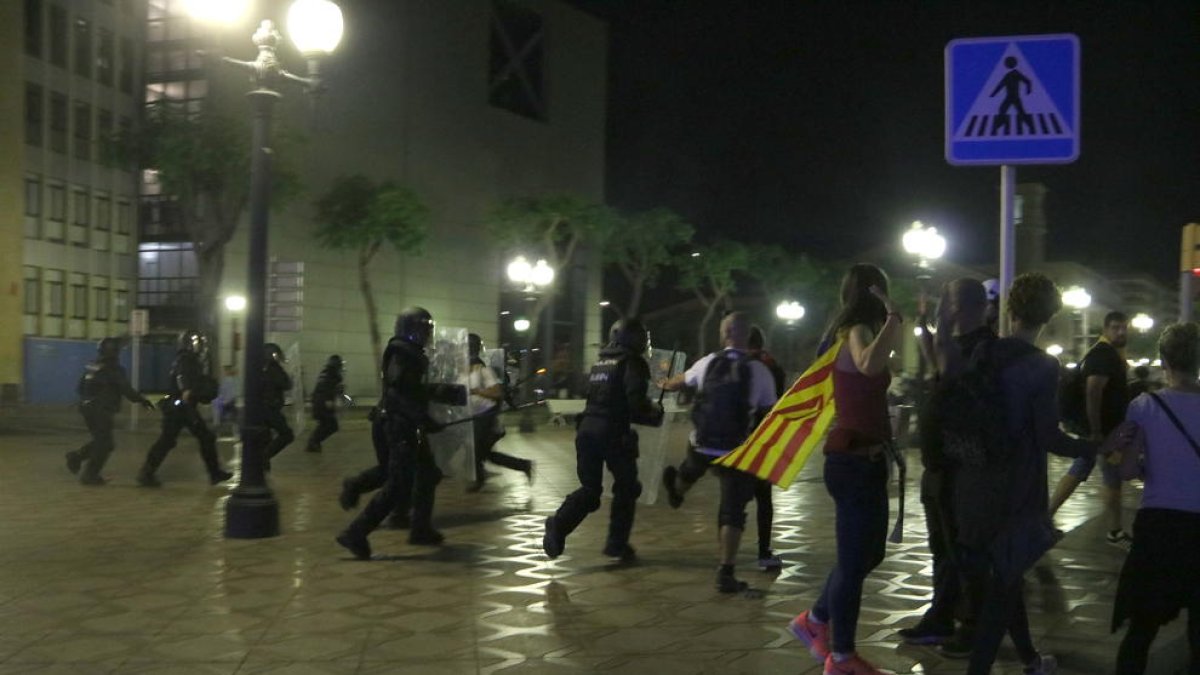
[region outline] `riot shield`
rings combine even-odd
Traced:
[[[508,404],[509,384],[507,370],[507,353],[503,348],[485,348],[481,350],[480,358],[492,372],[505,390],[505,398],[499,404],[502,412]],[[504,428],[500,417],[496,417],[497,433],[503,432]]]
[[[471,422],[466,421],[470,416],[469,405],[450,405],[438,402],[430,402],[430,415],[439,422],[449,425],[441,432],[429,435],[429,440],[438,468],[447,476],[462,476],[465,481],[475,481],[474,435]],[[464,328],[438,326],[426,353],[430,362],[426,380],[430,384],[443,384],[468,386],[469,363],[468,331]]]
[[[293,423],[297,434],[301,433],[306,427],[305,405],[308,400],[301,352],[299,342],[293,342],[285,350],[285,356],[286,362],[283,366],[294,386],[285,396],[286,404],[292,406]]]
[[[648,395],[653,402],[662,402],[665,414],[663,424],[659,427],[634,425],[639,437],[639,450],[638,469],[643,488],[639,501],[646,505],[653,505],[657,501],[662,471],[666,465],[669,448],[686,446],[687,436],[690,429],[685,407],[678,405],[677,396],[669,392],[664,396],[658,384],[671,377],[683,372],[687,354],[681,351],[662,349],[652,349],[648,361],[651,376]]]

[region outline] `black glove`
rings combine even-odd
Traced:
[[[659,404],[655,404],[654,409],[649,426],[657,427],[661,427],[664,421],[665,413],[663,406]]]

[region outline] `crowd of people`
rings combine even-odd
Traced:
[[[1107,542],[1129,552],[1117,592],[1112,629],[1130,623],[1119,652],[1117,673],[1142,673],[1158,629],[1187,609],[1192,672],[1200,672],[1200,502],[1200,330],[1195,323],[1169,325],[1158,342],[1167,384],[1161,392],[1144,385],[1131,401],[1124,354],[1128,321],[1119,311],[1106,316],[1101,337],[1076,369],[1067,369],[1037,346],[1040,331],[1062,307],[1060,289],[1042,273],[1017,276],[1008,292],[1006,332],[1000,336],[997,294],[979,279],[961,278],[946,284],[933,312],[919,311],[923,353],[935,367],[918,417],[921,491],[933,561],[933,597],[922,619],[897,633],[907,643],[935,646],[947,657],[965,659],[968,675],[988,674],[1007,633],[1027,674],[1054,673],[1057,661],[1035,647],[1024,602],[1023,575],[1063,536],[1053,527],[1052,515],[1098,464],[1103,475]],[[721,322],[722,349],[702,357],[678,376],[654,383],[645,356],[649,335],[637,318],[616,321],[589,375],[585,410],[578,416],[575,443],[579,485],[545,521],[542,547],[551,560],[564,554],[568,536],[601,505],[604,468],[614,477],[605,555],[629,563],[638,556],[630,542],[641,486],[635,425],[660,426],[664,410],[647,396],[651,385],[693,391],[692,432],[683,462],[664,470],[660,478],[671,508],[679,508],[690,488],[709,470],[719,479],[716,591],[735,594],[749,587],[734,574],[750,501],[757,502],[758,564],[776,570],[784,563],[771,549],[771,485],[757,476],[713,463],[744,443],[785,391],[782,372],[763,348],[762,334],[744,312],[731,312]],[[873,264],[855,264],[842,279],[840,305],[818,348],[832,358],[833,399],[838,414],[824,442],[823,478],[835,511],[835,562],[818,597],[787,628],[824,666],[825,675],[869,675],[882,672],[857,653],[855,641],[865,579],[884,558],[887,538],[889,458],[897,457],[888,408],[891,357],[902,339],[906,317],[889,293],[889,277]],[[343,482],[340,505],[351,511],[368,492],[372,499],[335,539],[357,559],[371,559],[370,533],[384,523],[409,529],[411,544],[439,545],[444,539],[431,522],[437,485],[442,479],[428,439],[447,427],[431,414],[431,402],[471,407],[479,489],[486,460],[533,477],[533,463],[494,451],[504,387],[479,357],[483,341],[470,336],[471,374],[466,384],[430,384],[427,377],[433,316],[417,306],[401,312],[380,363],[382,394],[370,417],[376,464]],[[162,430],[137,477],[141,486],[157,486],[156,470],[185,427],[196,437],[213,484],[232,478],[217,462],[213,437],[196,408],[217,396],[216,383],[203,371],[203,335],[188,331],[181,338],[168,394],[160,403]],[[107,338],[80,382],[82,411],[93,440],[66,458],[86,486],[104,484],[100,472],[112,448],[112,419],[122,398],[152,407],[129,383],[117,361],[120,343]],[[263,396],[269,407],[267,461],[295,438],[279,410],[290,386],[279,347],[270,344]],[[340,357],[331,356],[313,396],[313,416],[319,423],[307,446],[313,452],[337,429],[336,398],[342,394]],[[1119,511],[1121,480],[1144,480],[1144,499],[1129,534]],[[1072,466],[1049,496],[1048,455],[1074,458]]]

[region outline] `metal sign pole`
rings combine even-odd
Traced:
[[[1000,314],[999,318],[1000,336],[1008,336],[1011,332],[1010,320],[1008,310],[1009,290],[1015,276],[1015,262],[1016,244],[1014,215],[1016,176],[1015,167],[1011,165],[1001,165],[1000,267],[999,272]]]

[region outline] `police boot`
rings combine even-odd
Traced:
[[[73,474],[78,474],[83,461],[83,455],[78,451],[70,451],[65,454],[66,465],[69,471]]]
[[[139,486],[150,488],[157,488],[163,485],[155,475],[155,469],[146,464],[140,469],[137,475],[136,480]]]
[[[360,492],[358,482],[355,477],[348,477],[343,479],[342,484],[342,488],[338,500],[339,504],[343,510],[349,511],[357,507],[359,502]]]

